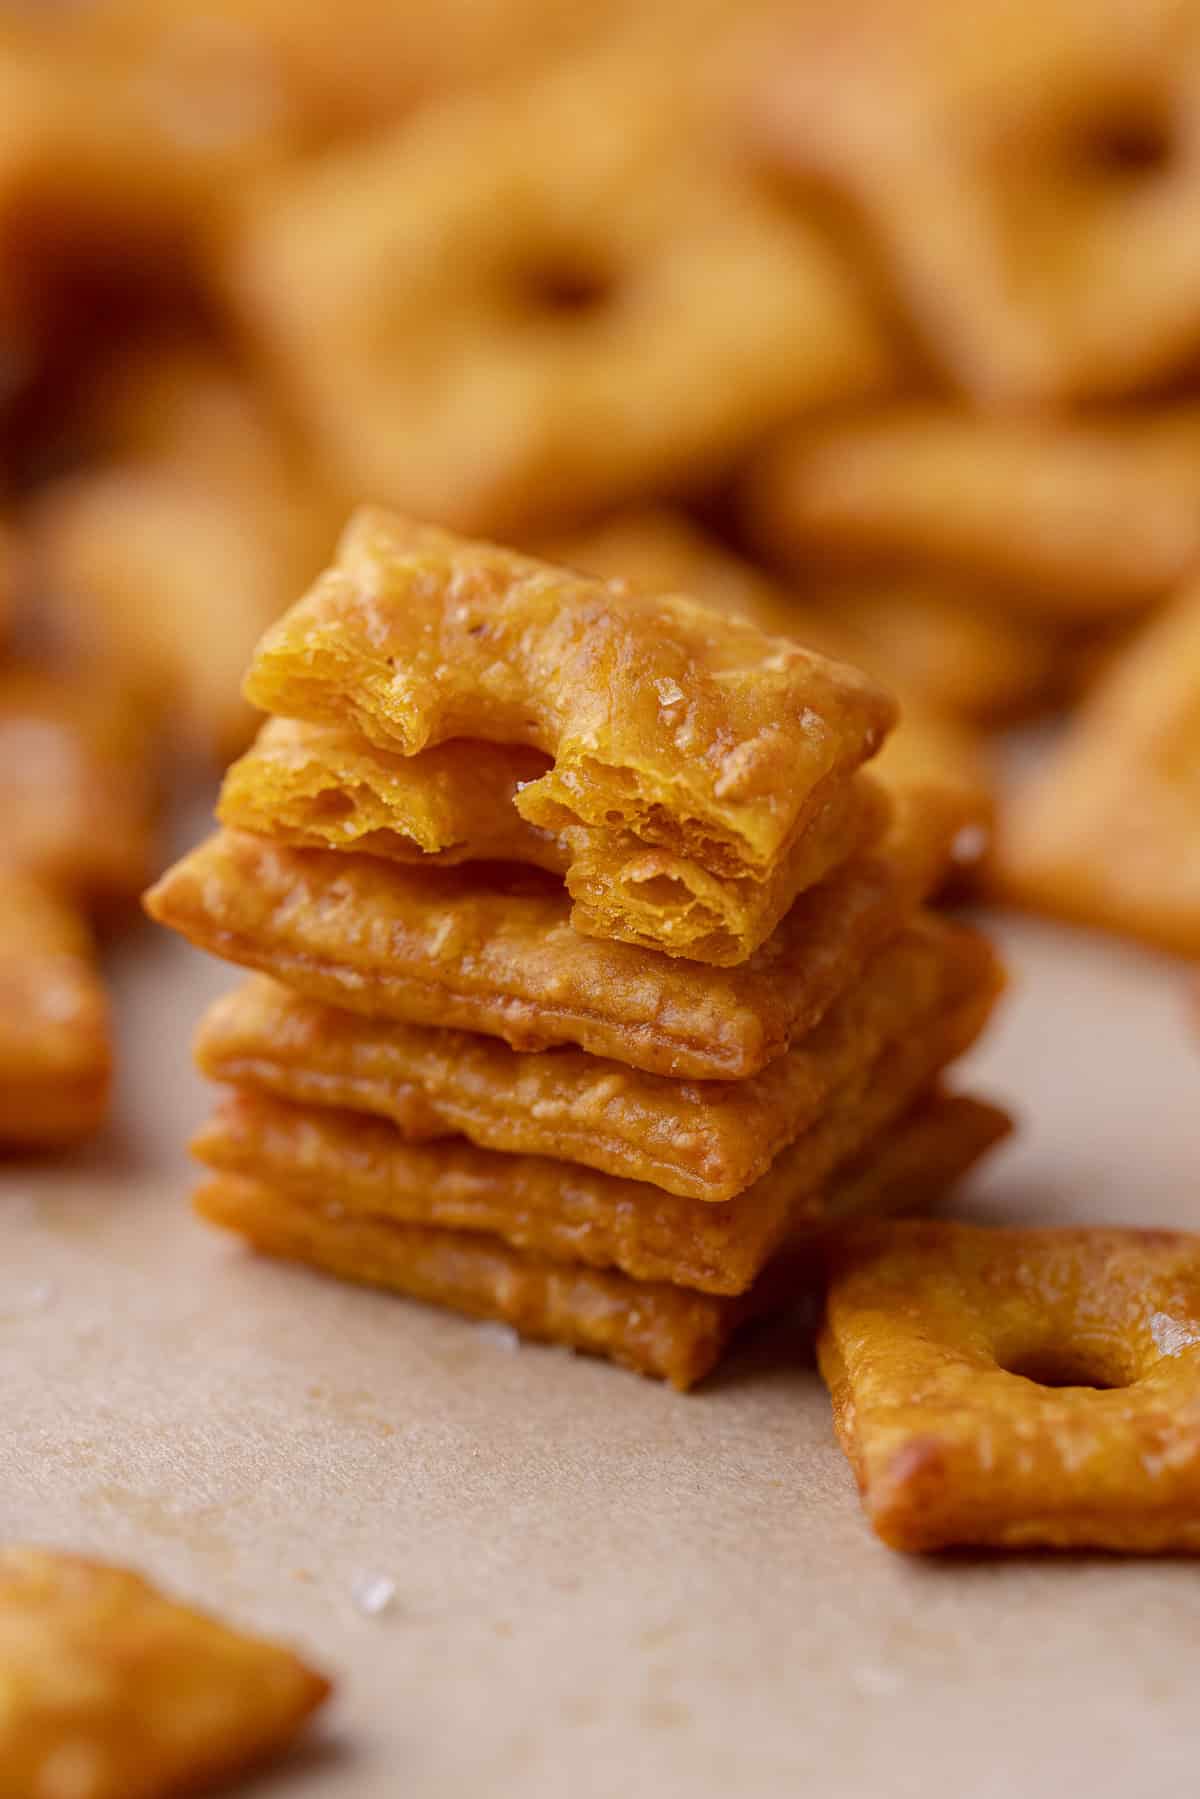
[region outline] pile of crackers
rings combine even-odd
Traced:
[[[193,1146],[216,1176],[199,1194],[199,1211],[267,1251],[613,1359],[686,1388],[710,1371],[738,1326],[808,1291],[833,1220],[927,1207],[1008,1128],[1002,1112],[946,1088],[942,1076],[984,1028],[1002,981],[986,939],[925,906],[950,869],[958,815],[913,789],[902,803],[869,776],[869,763],[895,718],[891,699],[860,673],[687,598],[648,594],[369,508],[350,521],[333,565],[260,643],[245,689],[271,716],[223,786],[220,831],[169,871],[147,899],[153,917],[255,974],[211,1009],[198,1038],[200,1068],[232,1088]]]
[[[103,788],[105,829],[150,843],[154,794],[183,768],[224,766],[254,728],[237,686],[258,636],[325,566],[349,509],[364,500],[657,591],[689,591],[878,675],[902,703],[877,773],[888,789],[952,792],[964,827],[958,853],[992,895],[1194,953],[1200,945],[1194,752],[1200,604],[1189,585],[1200,545],[1200,235],[1189,119],[1200,56],[1195,0],[987,0],[965,12],[949,0],[851,0],[833,10],[805,0],[609,0],[350,0],[334,19],[312,0],[229,0],[197,11],[166,0],[95,0],[90,6],[9,8],[0,35],[0,720],[28,763],[32,707],[51,784],[64,728],[84,787]],[[29,806],[4,792],[0,980],[27,999],[38,965],[81,1024],[70,1045],[26,1026],[0,1059],[26,1087],[0,1129],[20,1143],[86,1134],[101,1116],[112,1043],[87,933],[122,917],[94,868],[96,829],[69,826],[53,858],[24,835]],[[997,793],[995,731],[1065,711],[1067,725],[1036,773]]]

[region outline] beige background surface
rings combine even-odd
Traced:
[[[206,1101],[186,1062],[189,1031],[203,1003],[231,974],[147,930],[118,956],[125,1053],[118,1121],[108,1142],[68,1165],[0,1168],[0,1536],[74,1546],[135,1563],[188,1596],[298,1642],[340,1679],[340,1696],[310,1749],[255,1793],[322,1799],[407,1795],[820,1794],[825,1799],[1194,1793],[1200,1748],[1200,1568],[1091,1558],[902,1560],[867,1535],[817,1380],[787,1329],[747,1347],[709,1387],[688,1398],[555,1350],[505,1351],[470,1324],[253,1259],[189,1218],[184,1140]],[[1019,1110],[1023,1130],[962,1201],[986,1218],[1132,1220],[1200,1226],[1200,1043],[1180,967],[1038,924],[1004,925],[1016,983],[1000,1024],[971,1067],[978,1086]],[[377,1619],[359,1614],[350,1595],[357,1576],[378,1571],[396,1582],[395,1604]]]

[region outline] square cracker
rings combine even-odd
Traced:
[[[584,60],[435,107],[404,127],[291,168],[238,212],[223,247],[223,284],[344,492],[374,495],[463,530],[508,533],[555,515],[574,517],[642,493],[707,482],[767,428],[813,405],[877,391],[894,376],[894,359],[855,269],[793,200],[782,200],[727,150],[720,124],[693,109],[678,28],[669,40]],[[690,6],[689,27],[705,36]]]
[[[828,797],[828,782],[850,775],[880,746],[895,717],[894,704],[859,672],[683,598],[646,595],[378,511],[362,510],[344,532],[334,565],[262,640],[245,682],[247,697],[267,711],[320,724],[350,725],[377,746],[407,755],[458,736],[527,745],[553,758],[551,768],[516,794],[520,815],[540,827],[579,826],[607,835],[619,832],[687,858],[717,877],[768,879]]]
[[[620,1269],[638,1279],[662,1280],[715,1292],[738,1293],[747,1289],[792,1228],[820,1218],[825,1184],[838,1167],[860,1154],[926,1091],[942,1069],[974,1041],[989,1014],[994,991],[987,986],[888,1049],[836,1088],[821,1118],[784,1149],[758,1181],[728,1201],[715,1203],[669,1194],[654,1186],[542,1156],[498,1153],[456,1138],[425,1144],[407,1143],[390,1121],[322,1107],[300,1107],[254,1091],[237,1092],[222,1105],[193,1144],[194,1154],[221,1173],[247,1177],[311,1203],[337,1203],[348,1213],[493,1235],[540,1256]]]
[[[921,915],[873,958],[859,981],[835,1002],[818,1025],[758,1075],[739,1082],[683,1081],[652,1075],[567,1047],[527,1055],[479,1034],[368,1018],[317,1002],[260,975],[216,1001],[202,1023],[196,1043],[196,1062],[208,1078],[309,1106],[330,1107],[388,1118],[408,1143],[459,1133],[481,1148],[577,1163],[694,1199],[720,1203],[747,1188],[798,1135],[816,1124],[841,1088],[904,1036],[937,1027],[940,1017],[973,989],[985,990],[998,983],[995,959],[982,937],[931,915]]]
[[[1010,710],[1046,693],[1049,649],[1027,633],[1018,635],[944,602],[928,587],[891,596],[907,607],[901,623],[923,627],[903,635],[894,616],[888,633],[873,636],[847,619],[847,592],[814,579],[811,567],[805,567],[803,588],[778,581],[712,539],[681,514],[662,507],[641,506],[625,510],[596,525],[544,541],[537,553],[608,579],[624,579],[651,593],[687,593],[720,612],[748,618],[770,635],[790,637],[834,659],[860,667],[884,682],[899,703],[900,719],[870,764],[870,778],[883,786],[898,806],[938,807],[954,813],[962,827],[984,836],[993,817],[992,780],[979,738],[959,712],[981,708]],[[874,607],[859,608],[858,626],[876,621],[889,595],[876,589]]]
[[[827,1319],[818,1348],[839,1435],[853,1465],[869,1519],[881,1538],[895,1549],[928,1550],[957,1545],[1088,1547],[1128,1551],[1200,1550],[1200,1238],[1173,1232],[1110,1229],[990,1230],[944,1222],[914,1222],[858,1228],[834,1246]]]
[[[352,1215],[276,1192],[256,1181],[226,1175],[205,1185],[195,1200],[201,1217],[243,1235],[261,1252],[299,1262],[352,1281],[378,1286],[473,1316],[508,1323],[526,1337],[569,1345],[687,1389],[713,1368],[739,1325],[790,1302],[809,1289],[814,1278],[814,1242],[806,1232],[793,1258],[785,1253],[748,1294],[734,1297],[705,1294],[660,1282],[639,1282],[619,1273],[527,1255],[490,1236]],[[964,1097],[937,1097],[918,1108],[862,1166],[848,1173],[828,1210],[902,1211],[931,1203],[1008,1129],[1008,1120],[995,1109]]]
[[[109,906],[132,899],[145,881],[154,861],[158,783],[151,764],[153,743],[147,704],[124,682],[16,667],[0,676],[0,865],[17,869],[90,905]]]
[[[997,832],[992,873],[998,892],[1021,903],[1087,924],[1126,933],[1190,956],[1200,953],[1200,586],[1193,584],[1161,614],[1102,678],[1040,767],[1013,791]]]
[[[0,1145],[50,1145],[81,1139],[99,1126],[107,1110],[113,1055],[108,1000],[95,963],[87,925],[71,905],[32,880],[0,870]]]
[[[247,1772],[282,1751],[329,1692],[329,1683],[282,1646],[234,1631],[206,1615],[169,1600],[133,1572],[43,1548],[0,1548],[0,1799],[173,1799]]]
[[[575,930],[726,967],[745,960],[771,932],[795,897],[882,833],[890,811],[886,794],[864,774],[825,782],[829,792],[769,879],[720,879],[680,854],[646,845],[628,833],[565,825],[552,829],[529,824],[516,809],[521,791],[547,771],[544,755],[519,747],[456,738],[406,758],[378,749],[348,727],[312,725],[274,717],[264,725],[255,744],[226,774],[218,809],[221,822],[300,847],[347,848],[419,866],[429,855],[436,867],[489,859],[524,863],[564,874],[573,902],[571,922]]]
[[[853,983],[873,953],[897,933],[948,867],[955,824],[913,807],[877,852],[861,857],[798,900],[767,943],[740,967],[712,969],[632,946],[583,937],[570,927],[567,896],[532,871],[495,870],[481,865],[419,873],[367,856],[289,849],[248,833],[221,832],[183,858],[144,898],[150,915],[214,954],[272,975],[305,995],[373,1017],[456,1027],[502,1038],[516,1049],[542,1049],[566,1043],[652,1073],[703,1079],[740,1079],[755,1074],[817,1023],[833,1001]]]
[[[1126,616],[1171,591],[1200,553],[1200,412],[1191,402],[1076,419],[1000,417],[947,406],[909,405],[797,428],[784,434],[758,459],[745,484],[745,508],[751,531],[772,553],[811,569],[814,557],[858,570],[940,573],[971,582],[982,606],[1064,624]]]

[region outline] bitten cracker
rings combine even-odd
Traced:
[[[183,858],[145,897],[149,914],[213,954],[272,975],[307,996],[371,1016],[460,1028],[500,1037],[516,1049],[542,1049],[568,1043],[652,1073],[703,1079],[741,1079],[756,1073],[814,1025],[947,871],[954,828],[952,821],[911,808],[886,843],[799,899],[770,940],[740,967],[713,969],[626,945],[585,937],[571,929],[567,897],[533,871],[506,873],[475,868],[414,871],[372,857],[289,849],[245,833],[221,832]]]
[[[348,726],[382,749],[409,756],[454,738],[479,738],[541,750],[552,766],[516,791],[516,810],[533,826],[579,833],[623,867],[635,854],[658,857],[613,905],[642,903],[641,915],[652,921],[656,886],[687,877],[688,866],[718,882],[757,884],[764,892],[728,960],[742,958],[763,941],[801,887],[826,873],[829,858],[809,854],[807,831],[826,832],[838,786],[878,749],[895,717],[895,706],[865,675],[682,598],[647,595],[379,512],[362,511],[343,533],[336,564],[261,642],[244,687],[249,698],[269,712],[322,725]],[[668,917],[659,948],[691,954],[697,931],[677,942]],[[599,923],[604,883],[598,880],[586,895],[592,927]]]

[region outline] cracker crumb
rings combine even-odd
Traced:
[[[375,1570],[356,1575],[351,1585],[351,1595],[356,1609],[366,1617],[375,1617],[382,1615],[393,1605],[396,1594],[396,1582],[389,1576]]]

